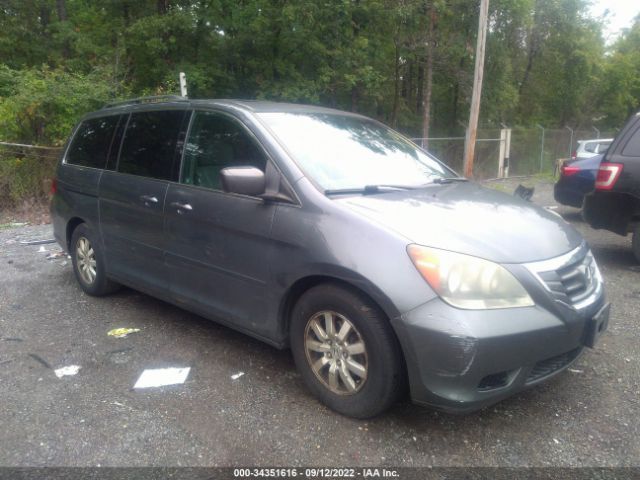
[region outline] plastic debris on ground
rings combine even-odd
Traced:
[[[117,328],[109,331],[107,334],[116,338],[123,338],[132,333],[136,333],[140,331],[140,329],[138,328]]]
[[[53,252],[46,256],[45,258],[48,260],[50,260],[65,257],[66,255],[66,253],[62,251],[57,251],[59,252]]]
[[[40,248],[38,250],[39,253],[46,253],[47,251],[47,250],[44,246],[40,246]]]
[[[53,371],[58,378],[61,378],[65,376],[72,376],[77,374],[81,368],[80,366],[76,365],[72,365],[68,366],[62,367]]]
[[[158,387],[170,385],[181,384],[185,382],[190,371],[190,367],[180,368],[170,367],[172,368],[151,369],[147,369],[143,371],[133,388],[138,389]]]
[[[231,379],[234,380],[236,380],[245,374],[244,372],[238,372],[237,374],[231,375]]]
[[[56,242],[56,240],[54,239],[35,239],[33,240],[22,240],[21,239],[20,244],[25,245],[38,245],[51,244]]]

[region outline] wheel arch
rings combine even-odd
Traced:
[[[399,316],[399,313],[389,298],[380,290],[369,282],[359,276],[346,279],[344,277],[327,274],[315,274],[302,277],[296,280],[287,290],[280,303],[279,314],[279,318],[280,326],[285,337],[288,338],[291,321],[291,314],[294,306],[304,293],[316,286],[329,283],[343,287],[364,296],[383,312],[387,318],[394,331],[391,319]]]
[[[71,217],[67,223],[66,227],[65,236],[66,236],[65,241],[68,253],[71,249],[71,239],[76,228],[80,225],[87,222],[80,217]]]

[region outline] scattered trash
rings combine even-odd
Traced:
[[[51,369],[52,369],[51,365],[45,360],[43,358],[36,354],[29,353],[28,355],[39,363],[46,368]]]
[[[128,352],[133,350],[133,348],[131,347],[124,347],[126,348],[117,349],[107,352],[107,356],[108,355],[123,353]]]
[[[116,338],[123,338],[132,333],[136,333],[140,331],[140,329],[136,328],[117,328],[109,331],[107,334]]]
[[[35,239],[33,240],[22,240],[21,239],[20,244],[25,245],[38,245],[51,244],[56,242],[56,240],[54,239]]]
[[[1,339],[5,341],[19,342],[22,342],[23,340],[23,339],[16,337],[5,337]]]
[[[65,266],[69,263],[66,261],[64,261],[60,263],[61,266]]]
[[[184,383],[190,371],[190,367],[184,368],[174,368],[148,369],[143,371],[133,388],[136,389],[158,387],[169,385],[180,384]]]
[[[513,195],[521,198],[527,201],[530,201],[534,193],[535,187],[529,188],[526,187],[521,184],[519,184],[517,188],[515,190],[513,194]]]
[[[237,374],[231,375],[231,379],[234,380],[236,380],[245,374],[244,372],[238,372]]]
[[[39,253],[46,253],[47,251],[47,249],[43,246],[41,245],[39,249],[38,250]]]
[[[64,257],[66,256],[65,252],[61,251],[57,251],[59,252],[55,252],[51,253],[45,257],[48,260]]]
[[[556,444],[560,444],[560,441],[558,439],[554,438],[553,439],[554,443]]]
[[[583,370],[573,369],[569,368],[571,369],[567,369],[571,372],[574,373],[583,373]]]
[[[68,366],[62,367],[53,371],[58,378],[62,378],[64,376],[72,376],[77,374],[81,368],[80,366],[76,365],[72,365]]]

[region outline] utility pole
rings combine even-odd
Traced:
[[[479,114],[483,75],[488,13],[489,0],[480,0],[479,26],[478,29],[474,76],[473,90],[471,104],[469,120],[469,125],[466,132],[465,139],[464,170],[464,175],[469,178],[473,176],[473,166],[477,133],[477,127]]]

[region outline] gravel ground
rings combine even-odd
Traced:
[[[549,382],[475,414],[455,417],[403,402],[378,418],[367,422],[346,419],[321,406],[305,390],[290,355],[129,288],[107,298],[88,298],[77,285],[66,257],[46,260],[47,253],[60,250],[57,245],[45,245],[46,253],[39,252],[40,246],[21,246],[21,239],[51,237],[50,225],[0,229],[0,426],[0,466],[179,466],[286,465],[344,466],[638,466],[640,462],[640,386],[639,355],[640,269],[631,252],[630,239],[586,227],[575,209],[559,207],[557,211],[586,236],[600,265],[613,306],[609,329],[595,350],[588,350],[571,369]],[[183,385],[133,391],[132,387],[143,369],[169,366],[192,367],[188,379]],[[554,206],[550,184],[538,180],[533,200],[545,206]],[[106,334],[115,327],[134,327],[142,330],[119,340]],[[78,375],[57,378],[53,370],[68,365],[81,365]],[[512,191],[519,181],[492,182],[491,187]]]

